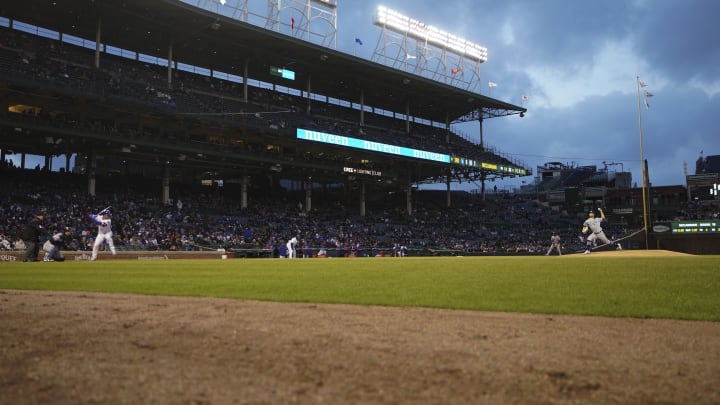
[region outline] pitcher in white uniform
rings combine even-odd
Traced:
[[[597,208],[601,218],[597,218],[592,210],[588,213],[589,217],[584,222],[582,231],[584,235],[590,232],[586,239],[586,249],[584,254],[588,254],[591,252],[591,248],[593,241],[598,240],[606,244],[611,244],[615,245],[617,250],[622,250],[622,247],[620,243],[610,241],[605,234],[602,227],[602,222],[606,220],[605,214],[601,208]]]

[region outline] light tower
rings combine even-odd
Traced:
[[[394,68],[466,89],[481,94],[480,65],[487,60],[487,49],[472,42],[382,6],[378,6],[373,25],[379,26],[382,31],[372,58],[374,62],[380,63]]]
[[[265,28],[278,32],[282,32],[311,42],[335,49],[337,45],[337,0],[268,0],[268,17]]]
[[[249,0],[181,0],[203,9],[231,18],[255,25],[324,46],[335,49],[337,45],[337,0],[267,0],[267,11],[264,13],[255,6],[249,5]]]

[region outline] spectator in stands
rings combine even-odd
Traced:
[[[24,242],[21,238],[19,238],[14,242],[13,246],[13,250],[22,251],[26,250],[26,246]]]
[[[317,256],[317,258],[327,258],[327,251],[325,247],[323,245],[319,250]]]
[[[3,234],[0,234],[0,250],[11,250],[11,243],[7,240]]]
[[[288,258],[288,252],[287,245],[282,243],[278,243],[280,244],[276,244],[273,250],[273,257],[284,258]]]
[[[309,243],[307,239],[302,239],[302,257],[305,258],[312,258],[313,256],[313,252],[311,244]]]

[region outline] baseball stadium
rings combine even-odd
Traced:
[[[485,121],[524,118],[527,108],[481,94],[479,82],[488,49],[380,5],[373,21],[380,35],[371,60],[337,50],[339,0],[33,0],[0,4],[0,182],[0,286],[2,333],[0,403],[627,403],[720,403],[720,316],[717,213],[707,186],[718,183],[717,156],[702,160],[702,169],[687,177],[687,188],[630,189],[628,174],[553,163],[535,169],[484,142]],[[510,193],[496,190],[495,181],[535,176],[535,185]],[[457,128],[477,127],[477,136],[468,136]]]

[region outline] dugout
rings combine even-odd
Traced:
[[[235,258],[234,252],[218,251],[125,251],[119,250],[116,255],[112,255],[108,252],[100,252],[98,256],[99,264],[103,261],[110,260],[161,261],[170,260],[197,259],[206,259],[223,260]],[[62,251],[64,257],[66,262],[88,262],[91,258],[91,252],[85,251]],[[24,251],[4,251],[0,253],[0,262],[18,262],[23,261]],[[39,252],[39,262],[43,261],[44,252]],[[46,263],[46,265],[52,265],[55,263]]]

